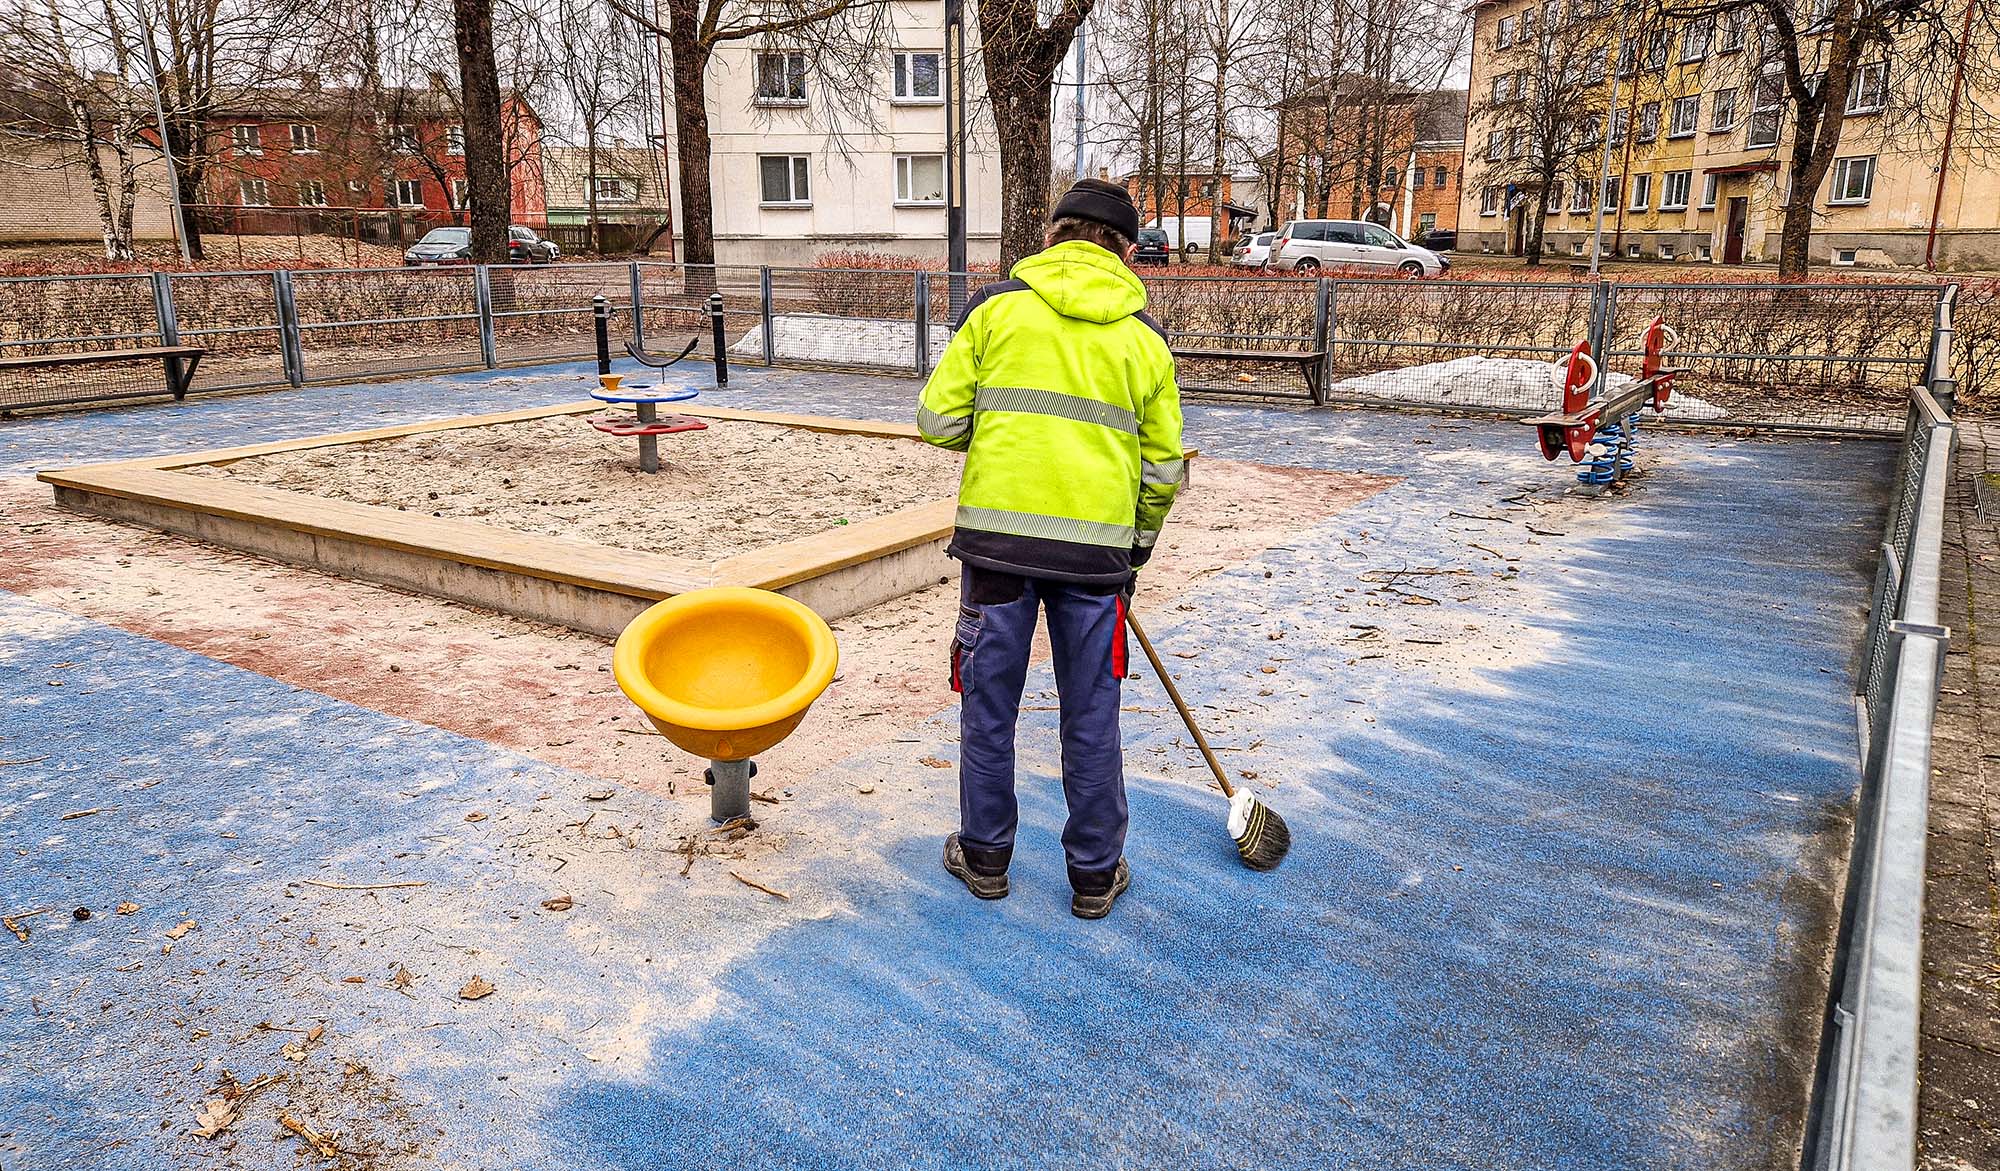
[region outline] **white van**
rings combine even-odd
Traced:
[[[1437,275],[1448,270],[1451,263],[1437,252],[1407,243],[1380,225],[1365,221],[1337,220],[1300,220],[1287,223],[1271,246],[1268,267],[1309,273],[1324,268],[1377,267],[1413,277]]]
[[[1208,217],[1161,217],[1142,226],[1159,228],[1167,233],[1170,248],[1191,255],[1206,250],[1211,238],[1211,223]]]

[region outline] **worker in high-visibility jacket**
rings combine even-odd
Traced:
[[[960,830],[945,840],[944,866],[981,899],[1005,897],[1018,817],[1015,789],[1015,730],[1038,610],[1046,608],[1059,697],[1062,776],[1069,814],[1062,837],[1076,916],[1100,919],[1131,882],[1123,848],[1128,820],[1119,725],[1121,684],[1127,668],[1124,614],[1137,567],[1147,562],[1184,477],[1181,412],[1172,357],[1162,329],[1145,314],[1146,288],[1128,266],[1139,229],[1139,215],[1124,187],[1086,178],[1056,202],[1045,250],[1018,263],[1007,280],[983,286],[969,299],[952,340],[923,391],[917,422],[927,442],[966,453],[950,555],[963,563],[960,612],[951,653],[951,686],[961,694]]]

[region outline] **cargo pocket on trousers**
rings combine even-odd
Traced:
[[[956,693],[963,694],[983,617],[980,609],[962,604],[951,648],[950,663],[950,688]]]

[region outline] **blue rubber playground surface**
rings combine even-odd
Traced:
[[[730,865],[673,852],[699,807],[286,683],[17,593],[0,595],[0,901],[30,937],[0,936],[0,1169],[334,1166],[364,1168],[1114,1168],[1763,1169],[1795,1164],[1856,769],[1851,669],[1893,446],[1649,431],[1640,490],[1531,514],[1520,500],[1557,498],[1572,471],[1540,461],[1526,427],[1410,414],[1191,404],[1187,441],[1212,457],[1394,477],[1380,492],[1199,583],[1149,623],[1163,649],[1196,648],[1179,680],[1294,829],[1293,856],[1270,875],[1238,866],[1182,732],[1150,679],[1127,685],[1132,890],[1100,924],[1068,916],[1053,710],[1026,710],[1021,740],[1022,833],[1010,899],[979,904],[938,868],[939,838],[954,813],[956,754],[953,709],[785,785],[782,901],[731,881]],[[20,500],[35,468],[575,400],[579,382],[542,371],[303,390],[0,423],[0,473]],[[915,383],[751,370],[704,402],[906,420]],[[1468,600],[1393,570],[1466,564],[1472,542],[1517,558]],[[191,1134],[224,1070],[253,1091],[228,1132]],[[1429,632],[1384,663],[1362,641],[1409,618]],[[1426,604],[1368,595],[1357,574],[1386,572]],[[282,1117],[326,1138],[316,1155]],[[475,975],[497,991],[460,998]]]

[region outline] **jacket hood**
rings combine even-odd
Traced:
[[[1010,275],[1028,285],[1047,305],[1064,316],[1099,323],[1111,323],[1136,314],[1146,307],[1146,292],[1143,283],[1121,260],[1098,245],[1085,241],[1065,241],[1016,263]]]

